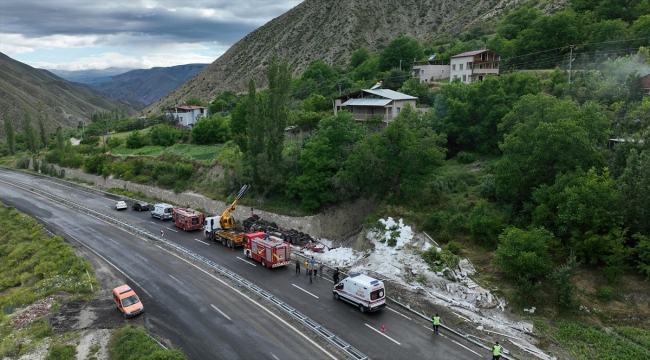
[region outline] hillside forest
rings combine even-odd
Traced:
[[[90,173],[173,189],[178,192],[189,190],[227,201],[244,183],[253,183],[254,194],[243,203],[293,215],[313,214],[330,205],[360,198],[375,198],[380,204],[368,224],[386,215],[399,216],[448,246],[453,253],[472,246],[494,253],[493,264],[514,289],[512,299],[526,305],[537,304],[549,288],[557,312],[576,310],[576,287],[571,281],[579,265],[599,272],[613,286],[623,273],[650,277],[650,96],[644,94],[639,79],[650,72],[650,3],[646,0],[631,1],[605,0],[596,1],[572,0],[569,7],[549,16],[526,6],[504,15],[492,33],[475,26],[457,39],[440,39],[426,45],[407,37],[396,37],[377,54],[357,48],[346,67],[333,67],[320,60],[313,61],[300,77],[292,78],[291,64],[276,57],[266,65],[268,88],[259,89],[251,78],[247,93],[223,92],[214,99],[187,98],[185,105],[208,105],[210,115],[191,129],[174,128],[175,120],[162,115],[154,119],[131,119],[117,112],[94,114],[90,123],[48,134],[27,110],[22,120],[24,133],[14,133],[12,118],[3,119],[7,138],[2,147],[3,155],[17,159],[18,167],[28,168],[31,157],[34,167],[58,176],[51,164],[83,169]],[[458,53],[486,48],[502,53],[501,74],[469,85],[460,82],[436,81],[421,83],[412,77],[410,59],[425,60],[434,53],[443,61]],[[360,89],[366,89],[380,81],[383,87],[419,97],[417,108],[406,108],[389,124],[374,118],[359,123],[346,111],[333,115],[332,98]],[[209,176],[209,168],[225,168],[223,177]],[[83,137],[80,145],[72,146],[69,137]],[[437,254],[422,253],[424,258],[435,262]]]

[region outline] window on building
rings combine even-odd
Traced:
[[[441,72],[442,73],[443,73],[444,75],[445,71],[443,68]]]
[[[456,75],[454,75],[453,78],[455,79],[459,76]]]
[[[401,108],[399,107],[396,108],[396,113],[399,114],[401,110]]]
[[[452,65],[452,70],[454,70],[455,72],[456,68],[456,65],[454,65],[456,64]]]
[[[424,74],[424,70],[422,68],[420,71],[421,74]]]
[[[468,70],[472,69],[473,62],[472,64],[472,62],[468,62],[467,64],[467,68]]]
[[[459,64],[459,70],[463,70],[463,64]]]
[[[466,75],[462,75],[462,81],[465,82],[467,78],[467,76]]]

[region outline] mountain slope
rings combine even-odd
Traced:
[[[367,48],[371,53],[377,53],[393,39],[405,35],[425,43],[434,41],[444,36],[455,36],[473,27],[486,28],[488,33],[493,30],[495,18],[508,9],[531,3],[547,12],[561,10],[566,4],[566,0],[555,1],[547,0],[332,0],[306,0],[299,5],[251,33],[238,42],[208,67],[177,89],[144,110],[145,114],[157,114],[163,109],[179,104],[191,97],[197,97],[205,101],[210,101],[223,90],[246,91],[246,84],[252,76],[259,87],[265,87],[264,68],[269,59],[275,55],[288,61],[294,67],[295,75],[301,73],[311,61],[320,59],[332,65],[346,65],[351,53],[362,46]]]
[[[34,119],[40,101],[49,115],[48,129],[52,130],[60,125],[66,127],[76,127],[79,121],[89,119],[91,113],[95,112],[112,110],[116,108],[122,110],[127,114],[134,114],[138,109],[125,103],[94,94],[83,88],[70,83],[50,72],[38,69],[12,59],[0,52],[0,120],[7,114],[13,117],[17,131],[22,131],[23,106],[26,106],[30,111]],[[0,130],[0,138],[4,140],[4,125]]]
[[[196,74],[206,68],[210,64],[189,64],[169,67],[158,67],[147,69],[132,70],[122,74],[111,76],[108,81],[97,82],[87,85],[99,93],[114,99],[118,99],[126,101],[137,106],[143,107],[151,104],[158,100],[184,83]]]
[[[62,70],[48,69],[46,70],[68,81],[85,84],[92,84],[100,82],[110,81],[112,76],[120,75],[129,71],[134,70],[132,69],[117,68],[111,67],[110,68],[102,69],[74,70],[75,71],[67,70]]]

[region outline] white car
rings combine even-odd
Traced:
[[[128,207],[125,201],[119,201],[117,202],[116,203],[116,209],[119,210],[126,210]]]

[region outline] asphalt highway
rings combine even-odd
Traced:
[[[176,328],[183,343],[177,345],[184,349],[200,347],[192,358],[215,358],[214,353],[226,358],[299,358],[303,359],[324,358],[329,356],[288,327],[277,325],[277,321],[232,290],[176,257],[158,248],[152,243],[141,240],[98,220],[41,199],[31,193],[24,193],[0,181],[0,199],[31,215],[39,216],[45,221],[56,223],[92,247],[129,275],[159,303],[168,310],[163,324]],[[435,335],[431,330],[431,324],[389,303],[388,307],[376,313],[362,313],[354,306],[332,298],[332,280],[318,276],[311,285],[302,268],[300,274],[296,274],[294,265],[273,269],[265,269],[260,264],[244,257],[243,249],[230,250],[219,243],[207,241],[200,230],[189,233],[175,227],[172,222],[153,219],[148,211],[139,212],[131,210],[119,211],[115,210],[116,195],[102,196],[53,181],[49,179],[0,169],[0,178],[22,183],[69,199],[157,234],[163,231],[166,238],[232,270],[281,299],[322,325],[373,359],[477,359],[487,357],[485,350],[452,334]],[[387,330],[384,334],[379,331],[383,324]]]

